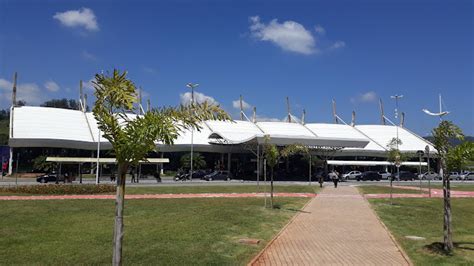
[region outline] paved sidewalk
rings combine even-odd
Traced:
[[[327,186],[318,197],[314,198],[304,209],[258,257],[253,261],[251,265],[409,265],[409,261],[405,257],[384,227],[380,222],[366,200],[358,192],[354,187],[342,186],[336,189]]]

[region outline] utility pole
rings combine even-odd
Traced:
[[[290,123],[292,122],[291,118],[290,107],[289,98],[287,95],[286,99],[287,105],[288,121]]]
[[[191,142],[190,167],[190,181],[192,181],[193,175],[193,140],[194,130],[195,129],[191,128]],[[191,88],[191,103],[192,109],[194,106],[194,90],[200,85],[198,84],[194,83],[189,83],[186,85],[190,90]]]
[[[14,108],[17,104],[16,98],[17,92],[17,72],[15,72],[14,75],[13,85],[12,94],[12,105]]]
[[[253,110],[252,122],[255,123],[257,122],[256,113],[256,108],[254,105]]]
[[[243,113],[243,99],[241,94],[240,96],[240,120],[244,120]]]
[[[395,95],[390,97],[393,99],[395,99],[396,104],[395,113],[395,119],[398,119],[399,105],[398,103],[399,99],[403,98],[403,95],[399,95],[397,94]],[[398,125],[395,125],[396,129],[396,148],[398,153],[400,153],[399,146],[399,134]],[[399,167],[397,167],[397,178],[399,182],[400,180],[399,171]]]
[[[386,124],[385,118],[383,105],[382,100],[383,99],[379,98],[379,106],[381,114],[381,124],[384,125]]]
[[[80,111],[84,112],[84,105],[83,100],[84,102],[83,93],[83,82],[84,81],[80,80],[79,89],[79,107]]]
[[[425,153],[427,156],[427,172],[429,175],[430,171],[430,149],[429,145],[426,145],[425,148]],[[431,188],[430,179],[428,178],[429,195],[430,199],[431,197]]]
[[[337,117],[336,110],[336,103],[334,99],[332,101],[332,107],[334,122],[337,124],[339,124],[339,121]]]
[[[14,109],[17,104],[16,98],[17,90],[17,71],[16,73],[15,71],[13,80],[12,97],[12,105],[10,111],[10,125],[9,137],[13,139],[13,133],[14,113]],[[14,157],[13,149],[14,148],[10,147],[9,166],[8,171],[8,175],[11,176],[13,172],[13,155]]]

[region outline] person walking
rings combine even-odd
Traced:
[[[130,171],[131,177],[131,183],[135,183],[136,181],[135,176],[135,172],[133,167]]]
[[[332,171],[330,174],[331,180],[333,181],[334,185],[334,186],[336,189],[338,184],[339,178],[337,171]]]

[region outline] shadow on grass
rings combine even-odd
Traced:
[[[452,252],[447,252],[444,248],[444,244],[441,242],[434,242],[423,247],[430,252],[435,254],[447,256],[453,256]],[[474,251],[474,242],[454,242],[453,244],[455,249],[460,249]]]
[[[289,208],[282,208],[282,205],[278,204],[274,204],[273,209],[280,209],[286,211],[294,212],[305,213],[310,213],[312,212],[305,211],[301,209]]]

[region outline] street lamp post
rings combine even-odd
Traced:
[[[395,119],[398,119],[398,113],[399,107],[398,103],[399,99],[403,98],[403,95],[399,95],[397,94],[393,96],[390,97],[393,99],[395,99],[396,104],[395,115]],[[399,136],[398,125],[394,125],[396,126],[396,146],[397,152],[401,152],[399,150]],[[400,181],[400,177],[398,174],[397,181]],[[397,168],[399,172],[399,167],[397,167]]]
[[[430,148],[427,144],[425,147],[425,152],[427,156],[427,172],[429,175],[430,171]],[[430,178],[428,178],[429,194],[430,199],[431,197],[431,189]]]
[[[421,150],[417,151],[417,153],[419,157],[419,176],[418,174],[420,185],[420,193],[422,193],[422,173],[421,175],[422,169],[421,170],[422,166],[421,165],[422,161],[422,157],[424,154],[425,153]]]
[[[193,140],[194,130],[195,129],[191,128],[191,144],[190,163],[190,181],[192,181],[193,175]],[[198,84],[194,83],[189,83],[185,85],[187,86],[190,90],[191,88],[191,105],[193,108],[194,104],[194,89],[200,85]]]

